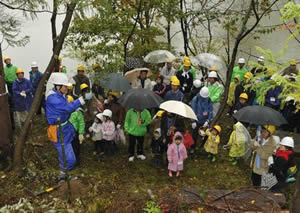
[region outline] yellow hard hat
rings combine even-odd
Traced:
[[[273,125],[264,125],[263,128],[267,130],[270,134],[272,134],[276,131],[276,127]]]
[[[178,86],[180,85],[180,82],[177,78],[175,79],[171,82],[171,85]]]
[[[290,61],[290,65],[297,65],[297,60],[295,59],[293,59]]]
[[[61,63],[62,60],[62,57],[58,57],[58,59]]]
[[[209,69],[209,71],[217,71],[217,67],[214,65],[212,65]]]
[[[173,75],[175,76],[171,76],[170,79],[171,82],[175,80],[178,80],[177,76]]]
[[[23,73],[25,72],[23,70],[19,68],[18,70],[17,68],[16,74]]]
[[[189,67],[191,66],[191,62],[188,60],[187,59],[184,63],[184,66]]]
[[[213,128],[217,130],[219,134],[220,134],[222,130],[221,126],[217,125],[216,124]]]
[[[7,60],[11,60],[11,58],[9,57],[4,57],[3,61],[5,62]]]
[[[84,83],[80,85],[80,90],[82,90],[89,87],[88,86],[88,85]]]
[[[73,85],[69,85],[71,86],[68,86],[68,90],[72,90],[73,89]]]
[[[120,97],[120,92],[115,91],[111,91],[107,94],[117,97]]]
[[[85,70],[84,66],[80,65],[77,66],[77,71],[84,71]]]
[[[254,75],[250,72],[247,72],[244,76],[245,79],[251,79],[253,76]]]
[[[242,93],[239,97],[240,98],[247,99],[248,101],[248,95],[246,93]]]
[[[186,56],[183,58],[183,60],[184,62],[189,61],[190,61],[190,57]]]
[[[156,114],[157,117],[162,117],[162,115],[163,115],[165,111],[163,110],[159,110]]]
[[[68,95],[67,98],[67,102],[70,103],[74,101],[74,98],[72,96]]]
[[[100,64],[96,63],[93,65],[93,69],[99,68],[100,66]]]

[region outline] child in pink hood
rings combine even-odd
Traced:
[[[169,176],[172,177],[172,172],[176,172],[176,176],[178,177],[183,169],[183,162],[187,157],[187,152],[185,147],[183,143],[183,137],[181,133],[180,132],[176,132],[174,136],[173,142],[168,148],[167,154],[169,165],[168,163]]]
[[[108,109],[107,109],[103,111],[103,121],[101,130],[102,130],[104,145],[104,152],[105,154],[110,156],[114,154],[115,150],[114,149],[115,129],[115,125],[113,121],[111,120],[112,116],[112,111]]]

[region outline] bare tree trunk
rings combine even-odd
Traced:
[[[188,37],[185,23],[184,19],[185,21],[185,17],[181,17],[180,20],[181,27],[184,43],[184,45],[185,55],[188,56],[188,40],[187,35]],[[180,8],[183,13],[184,7],[183,9],[184,0],[180,0]]]
[[[166,29],[167,35],[168,49],[169,50],[171,50],[172,45],[171,44],[171,25],[170,21],[168,21]]]
[[[0,142],[0,162],[2,165],[2,167],[6,167],[6,163],[7,159],[8,156],[12,156],[12,147],[13,143],[12,136],[12,127],[10,118],[10,114],[8,100],[8,92],[7,92],[5,87],[4,72],[4,68],[2,60],[1,60],[0,65],[0,119],[1,117],[0,124],[1,133]],[[2,47],[0,42],[0,59],[4,58],[2,56]]]
[[[44,87],[45,83],[50,76],[61,50],[68,30],[72,19],[74,8],[75,10],[76,4],[77,3],[71,3],[67,5],[67,10],[65,18],[63,22],[63,26],[56,46],[55,47],[49,63],[45,72],[40,82],[36,91],[35,95],[31,108],[27,117],[24,125],[17,140],[14,155],[14,168],[16,172],[21,172],[23,156],[25,142],[28,130],[32,122],[33,118],[37,111],[43,96]]]
[[[300,172],[298,172],[296,180],[296,185],[294,194],[291,208],[291,213],[296,213],[300,212]],[[299,156],[297,156],[298,155],[300,154],[298,153],[296,153],[296,161],[297,161],[296,166],[297,164],[297,168],[300,168],[300,161]]]

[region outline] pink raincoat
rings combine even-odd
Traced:
[[[111,141],[115,139],[115,125],[113,121],[109,120],[102,122],[102,130],[103,138],[104,140]]]
[[[173,138],[173,142],[168,148],[167,155],[169,163],[168,166],[168,170],[175,171],[182,171],[183,169],[183,162],[187,157],[187,152],[183,142],[178,145],[175,143],[175,139],[177,136],[181,136],[183,138],[182,134],[178,132],[176,132]]]

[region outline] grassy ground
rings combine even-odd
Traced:
[[[147,138],[146,151],[147,159],[143,161],[137,160],[132,163],[128,163],[127,152],[127,147],[121,147],[120,151],[113,157],[100,158],[92,155],[93,149],[93,142],[88,140],[82,145],[81,162],[80,166],[70,173],[79,177],[79,180],[72,183],[72,203],[67,203],[66,198],[66,185],[61,187],[54,191],[35,198],[24,192],[25,188],[34,191],[40,191],[56,185],[56,178],[58,174],[58,163],[56,150],[52,144],[47,140],[45,119],[37,117],[34,122],[34,126],[29,136],[25,152],[24,159],[26,164],[24,168],[24,177],[18,177],[12,172],[0,172],[0,207],[7,204],[16,204],[20,198],[27,198],[23,208],[27,208],[27,211],[44,212],[68,212],[75,212],[140,212],[148,204],[148,209],[152,208],[151,213],[156,211],[155,205],[168,209],[172,212],[189,212],[193,210],[200,211],[201,204],[196,202],[191,204],[179,198],[180,189],[192,189],[201,192],[210,189],[235,189],[251,185],[250,179],[251,169],[242,161],[236,166],[232,166],[227,152],[220,147],[226,143],[231,131],[230,127],[233,123],[227,118],[221,120],[224,131],[222,135],[223,140],[220,146],[217,162],[212,164],[203,150],[198,150],[198,156],[193,159],[187,159],[184,165],[185,169],[180,178],[168,178],[167,168],[154,168],[151,164],[151,157],[149,145],[149,137]],[[149,194],[153,194],[153,202],[152,202]]]

